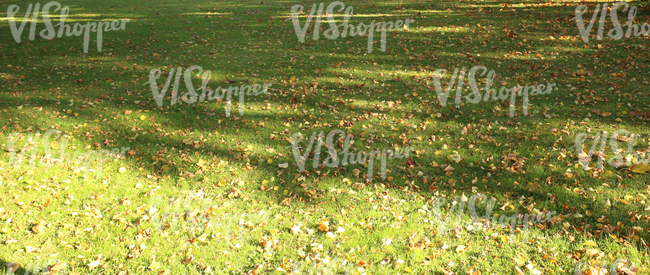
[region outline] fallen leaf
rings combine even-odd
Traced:
[[[295,235],[302,233],[302,232],[299,225],[294,224],[290,229],[290,232]]]
[[[632,165],[630,168],[631,171],[635,173],[645,174],[646,172],[650,171],[650,167],[643,163],[639,163]]]
[[[20,268],[20,264],[16,262],[8,262],[10,263],[6,263],[7,270],[6,268],[7,274],[12,274],[17,270]]]
[[[587,241],[583,244],[584,246],[597,247],[597,244],[593,241]]]
[[[39,234],[43,232],[47,223],[46,221],[42,220],[40,220],[35,226],[30,229],[34,232],[34,233]]]
[[[100,261],[94,261],[92,262],[88,264],[87,263],[87,267],[91,270],[99,266],[100,265]]]
[[[155,259],[154,259],[148,268],[151,270],[155,270],[159,269],[161,265],[160,263],[155,261]]]
[[[329,224],[326,220],[322,220],[320,224],[319,225],[318,229],[323,232],[328,232],[329,230]]]

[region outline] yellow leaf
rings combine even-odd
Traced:
[[[148,268],[152,270],[156,270],[160,268],[161,264],[158,262],[153,261]]]
[[[100,261],[94,261],[92,262],[88,264],[87,263],[87,267],[91,270],[99,266],[100,265]]]
[[[148,118],[144,115],[140,116],[141,121],[142,120],[146,120],[144,119]]]
[[[597,247],[597,244],[593,241],[587,241],[582,245],[584,246],[588,246]]]
[[[632,165],[630,168],[631,171],[635,173],[645,174],[646,172],[650,171],[650,167],[643,163],[639,163]]]
[[[43,220],[40,220],[36,226],[32,227],[32,231],[37,234],[44,232],[44,230],[46,226],[47,222]]]
[[[516,264],[521,266],[522,265],[525,263],[525,258],[520,255],[517,255],[517,256],[513,258],[515,260]]]

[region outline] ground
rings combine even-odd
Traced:
[[[370,54],[367,35],[326,39],[327,21],[323,21],[315,41],[313,21],[301,42],[291,19],[292,5],[305,6],[299,22],[302,28],[314,3],[271,0],[244,1],[162,0],[58,1],[70,9],[66,24],[119,20],[124,24],[104,32],[99,52],[96,32],[90,32],[86,54],[83,36],[42,38],[48,34],[41,15],[33,39],[29,40],[31,23],[25,24],[18,44],[11,30],[19,26],[31,1],[0,1],[0,17],[4,17],[17,5],[16,21],[0,20],[0,146],[0,260],[18,274],[35,269],[72,274],[314,274],[321,272],[340,274],[582,274],[600,274],[599,268],[649,275],[650,181],[643,159],[650,155],[649,36],[610,38],[606,33],[615,28],[609,16],[604,19],[603,38],[598,40],[599,18],[584,41],[575,18],[579,2],[487,1],[343,1],[354,9],[349,24],[413,20],[409,27],[388,31],[383,52],[380,32],[375,32]],[[491,88],[557,84],[549,93],[530,96],[527,116],[519,96],[511,116],[509,99],[491,99],[475,104],[462,97],[458,105],[453,88],[445,107],[434,86],[447,87],[455,69],[468,71],[479,64],[497,75]],[[412,148],[408,156],[386,160],[385,178],[376,159],[371,181],[367,178],[368,164],[322,165],[329,153],[324,147],[315,165],[313,148],[301,172],[292,147],[301,132],[298,153],[305,154],[313,133],[336,131],[354,135],[351,152]],[[194,64],[211,71],[209,88],[271,83],[267,94],[247,95],[242,106],[235,95],[229,109],[225,99],[172,103],[170,86],[160,108],[154,96],[180,68],[179,97],[188,93],[183,73]],[[187,73],[197,91],[202,82],[199,70]],[[599,3],[586,2],[585,27]],[[650,18],[640,5],[635,24],[650,22]],[[486,75],[476,74],[480,95],[485,95]],[[330,146],[341,153],[345,142],[336,135]],[[60,13],[50,7],[51,23],[58,24]],[[627,25],[627,13],[619,10],[619,23]],[[466,80],[461,93],[468,95],[473,91]],[[149,83],[159,69],[154,91]],[[594,154],[591,162],[579,150]],[[333,16],[341,24],[343,11]]]

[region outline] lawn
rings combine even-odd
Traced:
[[[272,0],[100,0],[21,1],[0,0],[0,175],[0,274],[245,274],[650,274],[650,166],[650,66],[649,35],[610,37],[610,30],[617,31],[608,6],[607,16],[594,15],[606,2],[585,2],[385,0],[343,2],[317,24],[319,2]],[[639,1],[628,3],[639,8],[634,24],[650,23],[650,14]],[[355,25],[357,34],[334,35],[330,23]],[[517,88],[541,84],[537,91],[511,97]],[[49,6],[49,18],[33,13],[36,3]],[[372,37],[358,29],[360,22],[368,26],[378,23]],[[63,7],[70,7],[65,21],[71,30],[58,27]],[[626,33],[628,15],[620,6],[617,16]],[[396,23],[382,37],[381,22]],[[357,161],[343,165],[347,150]],[[584,26],[573,18],[582,7]],[[489,89],[510,94],[490,96],[485,90]],[[305,26],[314,3],[314,19]]]

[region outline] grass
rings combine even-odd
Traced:
[[[582,41],[573,18],[577,2],[411,1],[365,1],[344,3],[355,8],[350,24],[415,19],[408,30],[388,33],[386,53],[381,51],[377,34],[372,54],[366,53],[368,37],[311,40],[312,24],[304,44],[299,43],[289,18],[292,5],[302,4],[308,12],[312,2],[269,1],[81,1],[71,0],[60,3],[71,8],[67,23],[130,19],[125,30],[104,32],[103,50],[98,53],[92,33],[88,53],[83,53],[83,37],[27,40],[30,24],[26,25],[21,44],[14,42],[7,19],[0,22],[0,54],[4,60],[0,74],[0,143],[6,149],[0,156],[0,262],[21,264],[20,275],[32,266],[52,268],[54,260],[69,265],[70,274],[271,274],[328,272],[366,274],[515,274],[518,267],[525,274],[573,274],[581,264],[594,268],[621,259],[638,268],[638,274],[649,274],[648,175],[610,166],[586,172],[580,167],[574,141],[577,134],[624,129],[642,136],[634,150],[648,150],[648,59],[648,37],[596,40],[593,29],[589,44]],[[557,82],[552,94],[530,97],[530,116],[524,116],[519,99],[515,117],[508,117],[508,101],[440,105],[430,77],[436,69],[470,68],[478,64],[497,73],[496,87]],[[361,164],[337,168],[312,167],[313,152],[300,173],[290,146],[290,136],[337,129],[355,135],[352,151],[414,147],[409,159],[388,160],[388,179],[382,180],[377,165],[372,182],[365,181],[366,167]],[[159,109],[147,83],[151,69],[161,69],[161,85],[172,68],[196,66],[212,71],[210,87],[273,83],[268,96],[247,96],[244,116],[240,116],[236,102],[226,118],[224,101],[208,101],[170,106],[169,91]],[[454,197],[470,197],[475,192],[497,199],[492,214],[505,215],[556,212],[552,222],[530,224],[529,231],[512,234],[506,225],[477,230],[465,210],[460,224],[455,224]],[[13,149],[22,150],[29,134],[56,129],[71,137],[67,144],[59,137],[46,142],[56,159],[61,149],[73,157],[75,152],[130,147],[124,157],[112,157],[99,162],[66,160],[47,167],[40,163],[48,155],[42,142],[27,147],[20,167],[11,165],[7,137],[14,132],[22,134]],[[1,17],[12,3],[20,6],[19,18],[31,1],[0,1]],[[647,12],[639,11],[638,22],[650,22]],[[586,18],[590,18],[596,2],[590,2]],[[480,215],[486,214],[483,201],[477,208]],[[435,202],[442,197],[447,201],[436,209]],[[188,92],[181,80],[179,95]],[[613,156],[608,139],[605,154]],[[461,155],[459,164],[448,156]],[[200,77],[193,78],[195,88],[200,85]],[[518,167],[509,155],[524,163]],[[609,18],[604,31],[612,29]],[[292,233],[295,224],[302,233]],[[44,27],[41,16],[37,31]]]

